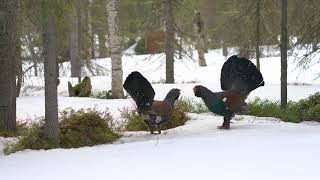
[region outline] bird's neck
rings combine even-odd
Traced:
[[[176,98],[175,97],[171,97],[170,95],[170,97],[168,96],[163,100],[166,102],[172,106],[170,107],[173,107],[176,100]]]

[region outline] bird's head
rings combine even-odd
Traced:
[[[198,85],[194,87],[193,90],[195,96],[198,97],[202,97],[203,91],[205,88],[204,86]]]

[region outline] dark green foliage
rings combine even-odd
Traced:
[[[302,121],[319,121],[320,123],[320,94],[319,92],[312,95],[307,98],[308,99],[303,99],[301,100],[292,107],[294,109],[298,112],[298,114]]]
[[[4,149],[4,153],[8,154],[12,153],[26,149],[32,149],[37,150],[41,149],[66,148],[76,148],[86,146],[92,146],[100,144],[112,143],[121,137],[120,130],[115,124],[109,112],[100,112],[96,110],[92,109],[75,111],[76,110],[68,109],[61,112],[61,119],[59,123],[60,133],[60,145],[55,145],[48,140],[44,135],[44,120],[39,123],[35,123],[23,133],[16,144],[8,146]]]
[[[95,91],[90,94],[90,98],[91,97],[99,99],[114,99],[112,95],[112,90],[107,90],[109,91],[104,90],[102,91]],[[124,99],[128,98],[128,96],[126,93],[124,96]]]
[[[147,52],[145,44],[145,40],[146,39],[142,38],[140,40],[139,39],[135,48],[135,51],[137,55],[146,54],[147,54]]]
[[[125,129],[128,131],[148,131],[148,127],[141,117],[139,116],[138,112],[134,109],[125,108],[121,110],[121,117],[126,121],[126,125]]]
[[[125,42],[124,49],[127,49],[136,43],[135,39],[134,38],[130,38],[126,41]]]
[[[125,108],[121,110],[121,116],[126,122],[127,123],[125,129],[128,131],[147,131],[149,130],[148,127],[141,117],[139,115],[135,109],[134,109]],[[163,130],[170,129],[180,126],[184,125],[185,123],[189,118],[186,114],[185,112],[178,108],[173,109],[173,113],[171,119],[166,123],[161,125],[161,129]]]
[[[113,142],[119,138],[119,134],[116,133],[114,128],[112,124],[112,116],[107,112],[100,112],[92,110],[86,110],[88,111],[80,110],[78,111],[70,110],[68,111],[64,111],[59,124],[61,135],[61,147],[66,148],[73,148],[87,146],[91,146],[99,144],[104,144]]]
[[[26,149],[32,149],[36,150],[43,149],[47,150],[48,149],[58,148],[58,146],[51,142],[50,141],[49,139],[45,137],[44,132],[44,121],[40,121],[42,122],[32,124],[30,128],[29,129],[25,131],[25,133],[21,136],[16,144],[10,145],[4,148],[3,152],[7,155],[12,153]]]
[[[249,106],[249,111],[244,114],[257,116],[274,117],[279,118],[285,121],[293,122],[310,121],[316,121],[320,122],[320,93],[317,93],[313,95],[306,99],[303,99],[297,102],[289,102],[288,105],[287,109],[282,109],[280,108],[280,104],[278,101],[274,101],[266,100],[256,99],[248,104]]]
[[[102,90],[104,91],[95,91],[91,93],[90,97],[101,99],[113,99],[112,96],[112,90],[107,90],[109,91]]]
[[[20,134],[17,132],[13,132],[5,130],[0,130],[0,137],[6,137],[4,138],[11,137],[16,137]]]
[[[91,81],[89,77],[84,77],[84,79],[78,84],[73,87],[72,86],[70,82],[68,82],[68,85],[69,97],[89,97],[91,93],[92,86],[91,85]]]
[[[176,108],[181,110],[183,112],[198,113],[204,113],[209,112],[209,111],[205,104],[201,101],[200,102],[196,101],[192,98],[184,97],[182,97],[178,99],[175,106],[176,106]]]
[[[249,110],[248,112],[244,112],[243,114],[256,116],[267,117],[274,117],[279,118],[285,121],[294,122],[300,122],[300,120],[295,111],[291,108],[293,104],[293,102],[288,103],[288,108],[285,110],[281,109],[279,101],[262,100],[258,98],[253,101],[249,103],[248,102]]]

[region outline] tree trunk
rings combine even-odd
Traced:
[[[45,9],[44,17],[48,17],[47,18],[44,23],[44,63],[45,85],[45,135],[54,143],[59,144],[59,136],[58,115],[58,111],[57,88],[57,59],[56,48],[55,25],[55,17],[53,8],[55,7],[54,1],[47,1],[47,5]]]
[[[228,53],[228,49],[224,40],[222,40],[222,53],[225,58],[226,59],[227,59]]]
[[[256,23],[256,43],[255,47],[256,53],[256,64],[258,69],[260,70],[260,4],[261,0],[257,0],[256,15],[257,20]]]
[[[95,58],[95,53],[94,40],[94,36],[92,24],[92,14],[91,16],[92,2],[93,4],[92,0],[88,0],[88,11],[87,9],[88,16],[87,14],[88,20],[88,36],[90,40],[89,47],[88,51],[90,52],[90,58],[87,60],[92,60],[90,59]]]
[[[20,95],[20,94],[22,83],[23,74],[22,65],[21,50],[20,46],[21,46],[19,42],[21,41],[17,41],[18,46],[17,47],[18,51],[17,49],[16,67],[16,75],[17,79],[16,90],[16,97],[19,97]]]
[[[17,0],[1,0],[0,3],[0,66],[0,130],[5,129],[9,131],[16,131],[16,84],[15,77],[16,69],[17,49],[18,51],[17,42],[16,13],[17,9]]]
[[[34,59],[33,62],[34,64],[34,68],[33,66],[34,70],[34,76],[36,76],[37,78],[38,74],[38,66],[37,59]]]
[[[183,44],[182,35],[179,39],[179,59],[182,59],[183,48]]]
[[[241,40],[239,50],[239,56],[245,58],[250,59],[250,55],[249,46],[247,43],[248,42],[244,42],[247,40]]]
[[[112,71],[112,94],[113,98],[122,98],[124,97],[122,84],[123,82],[122,58],[121,45],[121,38],[119,29],[118,12],[119,1],[117,0],[108,0],[107,5],[108,20],[109,35],[109,39],[111,51]]]
[[[287,0],[282,0],[281,3],[281,47],[280,45],[281,49],[281,106],[282,108],[286,108],[287,106],[287,45],[288,41],[287,32]]]
[[[165,0],[165,27],[166,31],[165,40],[165,44],[166,64],[166,83],[174,83],[174,31],[175,33],[174,26],[173,8],[173,4],[172,0]]]
[[[197,12],[196,14],[194,24],[195,22],[195,29],[196,41],[196,45],[198,53],[199,61],[199,66],[203,67],[206,66],[207,66],[204,54],[206,50],[205,45],[205,36],[204,27],[204,23],[201,16],[200,12]]]
[[[100,30],[99,32],[98,30],[98,34],[99,48],[99,57],[102,58],[107,57],[107,53],[106,42],[106,38],[104,33]]]
[[[73,8],[72,6],[72,11],[70,17],[70,51],[71,71],[71,77],[81,77],[81,64],[80,59],[79,40],[79,25],[78,10],[77,10],[79,7],[78,2],[75,2],[75,4]]]

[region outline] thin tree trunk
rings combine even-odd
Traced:
[[[179,59],[182,59],[183,47],[183,42],[182,37],[180,37],[179,42]]]
[[[92,0],[88,0],[88,11],[87,9],[88,16],[87,14],[88,20],[88,36],[90,39],[89,47],[88,51],[90,52],[90,56],[89,60],[91,60],[91,58],[95,58],[95,53],[94,40],[94,36],[92,24],[92,14],[91,16],[92,2],[93,4]]]
[[[107,57],[107,53],[106,42],[106,38],[104,33],[101,30],[99,31],[98,32],[99,48],[99,57],[102,58]]]
[[[287,32],[287,0],[282,0],[281,3],[281,106],[282,108],[286,108],[287,106],[287,45],[288,41]]]
[[[206,50],[205,43],[205,36],[204,27],[204,23],[201,16],[200,12],[197,12],[195,18],[195,22],[194,20],[195,26],[196,41],[196,45],[198,52],[199,62],[199,66],[203,67],[206,66],[207,66],[204,54]]]
[[[173,9],[173,4],[172,0],[165,0],[165,25],[166,33],[165,40],[165,44],[166,64],[166,83],[174,83],[174,31],[175,33],[174,28]]]
[[[38,74],[38,65],[36,57],[33,61],[34,65],[34,76],[36,76],[37,78]]]
[[[17,79],[16,90],[16,97],[19,97],[20,95],[21,88],[22,84],[23,72],[22,67],[21,50],[19,41],[16,41],[19,43],[17,43],[18,45],[17,47],[18,51],[17,49],[16,68],[16,75]]]
[[[51,9],[55,7],[54,1],[47,1],[47,6],[44,6],[46,10],[44,14],[47,18],[44,23],[44,63],[45,85],[45,135],[54,143],[59,144],[59,138],[58,115],[58,111],[57,88],[57,59],[56,48],[55,25],[55,18],[54,11]]]
[[[16,22],[17,0],[1,0],[0,3],[0,66],[0,130],[5,129],[9,131],[16,131],[16,81],[15,83],[16,64],[15,64],[17,57],[17,33]]]
[[[108,0],[107,3],[108,23],[110,43],[111,52],[112,70],[112,94],[113,98],[122,98],[124,97],[122,84],[123,82],[122,58],[121,49],[121,38],[119,29],[118,12],[119,1],[117,0]]]
[[[71,77],[81,77],[81,65],[80,58],[79,39],[79,20],[77,10],[79,7],[78,2],[75,2],[75,4],[72,10],[70,17],[71,22],[70,23],[70,52],[71,70]]]
[[[256,51],[256,64],[258,69],[260,70],[260,4],[261,0],[257,0],[256,15],[257,20],[256,29],[256,43],[255,47]]]
[[[222,53],[225,58],[226,59],[227,59],[228,53],[228,49],[224,40],[222,40]]]

